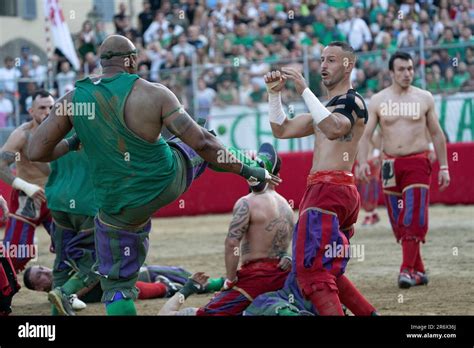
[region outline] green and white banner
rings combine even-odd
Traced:
[[[263,103],[253,107],[241,106],[213,107],[209,121],[210,128],[216,130],[220,139],[228,146],[234,146],[242,149],[253,150],[258,148],[262,142],[272,142],[278,151],[286,152],[309,151],[314,149],[314,136],[298,139],[277,139],[272,136],[268,115],[268,103]],[[463,142],[474,141],[474,93],[460,93],[452,96],[435,96],[436,108],[441,125],[448,137],[450,142]],[[301,103],[295,103],[286,109],[287,115],[296,115],[306,111],[305,105]]]

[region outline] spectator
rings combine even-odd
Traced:
[[[0,128],[4,128],[8,125],[9,121],[13,116],[14,109],[13,104],[9,99],[5,97],[5,93],[3,89],[0,89]]]
[[[104,22],[100,21],[97,21],[95,24],[95,31],[94,29],[95,35],[95,44],[98,46],[100,46],[107,36],[107,32],[105,31],[105,27]]]
[[[83,23],[81,32],[79,34],[79,46],[78,50],[82,58],[84,58],[88,52],[96,53],[95,44],[95,34],[92,28],[92,23],[88,20],[87,20]]]
[[[71,69],[69,62],[65,61],[63,62],[62,62],[60,67],[60,71],[56,76],[56,80],[58,88],[58,95],[56,96],[60,97],[64,95],[65,93],[65,89],[68,84],[73,84],[74,86],[76,75],[76,73],[72,70]]]
[[[468,79],[462,84],[461,89],[464,92],[469,92],[474,91],[474,64],[470,64],[468,67],[468,71],[470,75],[470,78]]]
[[[238,104],[238,94],[237,90],[235,86],[229,78],[227,78],[222,81],[222,83],[218,84],[216,104],[222,107],[229,105],[234,105]]]
[[[205,47],[206,45],[207,47],[208,40],[202,35],[200,35],[199,28],[199,27],[193,25],[188,28],[188,34],[189,40],[188,38],[188,43],[195,47],[196,49],[200,49]]]
[[[446,70],[443,78],[441,78],[440,87],[441,91],[445,93],[453,93],[458,92],[461,86],[458,81],[454,79],[454,71],[452,67],[448,67]]]
[[[188,43],[186,35],[183,32],[178,38],[178,43],[171,48],[173,55],[176,59],[182,52],[187,58],[191,59],[193,54],[196,50],[194,46]]]
[[[250,78],[248,74],[246,73],[242,73],[241,76],[240,81],[241,83],[239,87],[239,96],[240,104],[249,106],[252,105],[252,101],[250,97],[251,92],[252,93],[253,89],[252,85],[250,82]]]
[[[159,11],[154,14],[156,15],[155,16],[153,22],[152,22],[144,33],[143,36],[144,43],[147,44],[151,42],[156,41],[158,38],[158,30],[161,29],[163,33],[167,31],[169,24],[168,20],[165,17],[164,13],[160,11]]]
[[[203,78],[199,78],[198,83],[198,89],[196,95],[197,103],[198,107],[197,114],[197,119],[202,118],[208,120],[212,106],[213,106],[216,96],[216,91],[213,89],[208,87],[205,82]]]
[[[29,68],[27,69],[31,68],[31,62],[30,47],[28,46],[24,46],[21,48],[20,61],[20,68],[24,66],[25,65]]]
[[[40,60],[39,56],[35,55],[34,54],[31,58],[32,66],[31,64],[30,75],[35,81],[38,89],[43,88],[43,85],[46,80],[48,71],[46,66],[40,64]]]
[[[151,4],[148,0],[144,0],[143,3],[143,11],[138,15],[139,23],[139,31],[142,37],[153,21],[154,16],[153,11],[151,8]]]
[[[372,35],[366,22],[362,19],[356,16],[356,10],[352,7],[347,10],[348,16],[348,20],[338,25],[338,28],[345,34],[348,39],[349,44],[357,51],[361,50],[364,43],[370,44],[372,41]]]
[[[98,61],[96,55],[92,52],[88,52],[85,56],[83,67],[82,71],[85,76],[97,74],[99,66]]]
[[[119,5],[119,12],[115,15],[114,15],[113,19],[115,27],[115,33],[121,35],[125,35],[125,30],[128,24],[126,20],[127,18],[126,12],[127,8],[125,3],[121,2]]]
[[[13,93],[17,91],[17,80],[21,74],[19,70],[15,68],[14,63],[14,59],[8,55],[4,60],[4,67],[0,69],[0,88],[3,88],[5,92],[12,95]]]

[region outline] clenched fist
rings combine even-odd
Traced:
[[[264,75],[264,79],[266,84],[267,92],[270,94],[275,94],[280,92],[283,88],[286,82],[286,76],[283,75],[280,71],[276,70],[277,71],[271,71]]]

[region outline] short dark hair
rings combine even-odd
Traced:
[[[35,289],[32,284],[30,279],[30,275],[32,267],[31,266],[27,268],[26,269],[23,275],[23,282],[26,288],[30,289],[31,290],[35,290]]]
[[[32,101],[34,101],[39,95],[42,98],[46,98],[51,96],[53,95],[49,92],[43,89],[39,89],[35,91],[32,96]]]
[[[390,71],[394,71],[394,61],[397,59],[401,59],[407,61],[411,60],[413,63],[413,59],[409,53],[400,51],[397,51],[390,57],[389,62],[389,69]]]
[[[340,41],[332,41],[334,42],[330,42],[327,46],[331,46],[340,47],[343,51],[348,52],[355,56],[355,51],[351,45],[346,42]]]

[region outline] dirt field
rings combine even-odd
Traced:
[[[376,307],[382,315],[474,315],[474,224],[474,206],[431,206],[430,211],[430,229],[427,242],[423,247],[422,252],[430,279],[430,285],[406,290],[398,289],[396,281],[401,258],[401,247],[396,244],[390,228],[387,215],[384,208],[378,209],[382,220],[377,226],[369,228],[357,228],[352,244],[363,248],[363,260],[354,259],[350,261],[346,274]],[[223,243],[231,215],[211,215],[209,216],[159,219],[154,219],[147,264],[179,265],[191,271],[201,270],[216,278],[224,274]],[[36,292],[23,288],[13,299],[13,315],[48,315],[51,310],[45,293]],[[40,248],[38,263],[51,267],[54,255],[47,252],[49,244],[48,237],[44,230],[38,230],[37,234]],[[142,315],[155,315],[166,299],[137,301],[138,312]],[[79,315],[104,315],[104,307],[100,304],[89,304],[87,309]],[[206,303],[211,295],[198,295],[190,298],[185,304],[191,306],[199,306]]]

